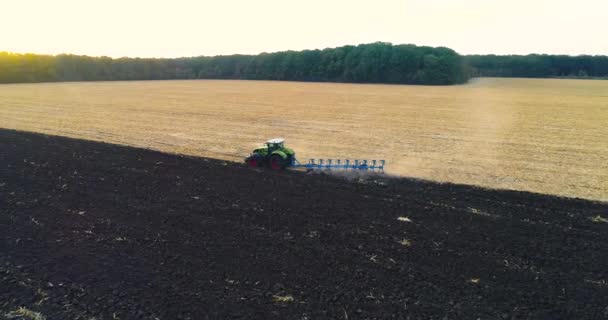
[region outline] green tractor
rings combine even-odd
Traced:
[[[246,164],[252,167],[259,167],[266,166],[276,170],[280,170],[292,165],[295,158],[295,152],[291,149],[284,147],[284,139],[276,138],[267,141],[264,146],[256,149],[245,159]]]

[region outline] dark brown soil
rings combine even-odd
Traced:
[[[608,224],[592,217],[608,217],[608,204],[521,192],[489,190],[474,187],[404,179],[373,178],[351,181],[329,175],[249,169],[243,165],[208,159],[190,158],[146,150],[0,129],[0,318],[22,306],[52,319],[608,319]],[[397,220],[406,216],[411,222]]]

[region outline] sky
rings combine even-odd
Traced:
[[[67,53],[117,57],[175,57],[242,53],[249,54],[287,50],[317,49],[378,41],[449,47],[462,54],[517,54],[538,53],[561,54],[608,54],[608,0],[340,0],[78,0],[0,0],[0,51],[48,54]]]

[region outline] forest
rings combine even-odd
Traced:
[[[551,77],[608,78],[608,56],[529,55],[473,55],[463,56],[451,49],[444,47],[415,46],[410,44],[394,45],[385,41],[354,46],[350,45],[319,50],[288,51],[250,55],[205,56],[180,58],[124,58],[94,57],[68,54],[52,55],[24,54],[0,52],[0,83],[15,83],[77,81],[140,80],[186,79],[233,79],[376,83],[445,85],[465,83],[469,78],[482,76],[499,77]]]
[[[608,56],[599,56],[583,55],[575,56],[559,55],[532,54],[528,55],[471,55],[463,57],[467,66],[470,77],[510,77],[543,78],[563,77],[572,78],[608,78]]]
[[[65,81],[124,80],[195,79],[244,79],[267,80],[320,81],[345,82],[421,84],[441,85],[463,83],[469,78],[461,56],[451,49],[442,47],[437,48],[411,45],[395,45],[380,42],[375,43],[316,50],[290,51],[252,55],[236,55],[166,59],[158,59],[93,57],[63,54],[56,56],[0,52],[0,83]]]

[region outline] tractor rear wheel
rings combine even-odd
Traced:
[[[287,166],[287,162],[280,155],[276,154],[270,157],[269,165],[271,169],[275,170],[279,170],[283,169]]]
[[[254,154],[248,157],[247,157],[245,161],[248,166],[253,167],[258,167],[263,165],[263,158],[258,154]]]

